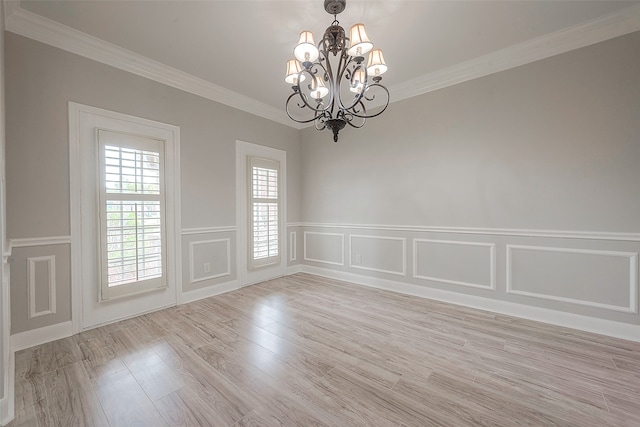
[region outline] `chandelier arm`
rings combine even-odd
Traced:
[[[388,89],[384,86],[378,83],[373,84],[368,87],[378,87],[384,90],[386,94],[386,102],[382,110],[376,113],[371,115],[367,115],[365,106],[363,101],[361,100],[359,103],[362,107],[365,114],[358,114],[357,112],[353,111],[353,107],[359,104],[357,103],[349,109],[350,114],[352,114],[356,117],[363,118],[363,119],[372,118],[376,117],[382,114],[387,108],[389,104],[390,97]],[[373,98],[369,99],[373,101]]]
[[[322,116],[315,118],[314,124],[317,131],[318,130],[324,130],[326,127],[326,121],[327,119],[325,115],[323,114]]]
[[[290,103],[292,99],[293,98],[299,93],[297,92],[293,92],[288,98],[285,104],[286,110],[286,112],[289,118],[296,122],[301,123],[309,123],[315,120],[316,120],[317,114],[320,110],[315,109],[311,107],[311,111],[315,111],[316,115],[310,119],[306,120],[300,120],[292,116],[290,112]],[[309,104],[305,103],[306,105],[295,104],[298,108],[303,109],[307,107],[308,105]]]
[[[363,120],[361,124],[360,125],[356,125],[351,121],[347,121],[346,123],[350,126],[358,129],[363,127],[366,121],[366,118],[363,118]]]
[[[343,50],[340,55],[340,59],[338,63],[338,75],[336,81],[336,88],[338,103],[338,107],[341,110],[347,110],[352,107],[357,103],[355,103],[349,107],[345,107],[342,101],[342,92],[341,88],[342,84],[342,81],[345,77],[345,73],[348,80],[350,81],[352,72],[354,72],[358,67],[354,68],[353,70],[349,70],[349,67],[353,61],[353,58],[348,55],[346,50]]]
[[[300,98],[303,104],[298,104],[298,107],[302,109],[306,107],[315,112],[326,111],[330,108],[331,103],[327,104],[324,108],[319,108],[325,103],[318,103],[318,107],[312,106],[307,100],[307,96],[302,91],[299,85],[293,87],[294,93],[289,96],[286,103],[287,107],[287,114],[288,112],[288,107],[290,99],[297,94]],[[299,77],[305,72],[310,75],[312,80],[314,79],[317,72],[312,71],[313,67],[317,66],[321,68],[325,75],[327,74],[327,69],[319,62],[317,62],[312,64],[309,68],[304,70],[299,73]],[[314,119],[303,122],[306,123],[311,121]]]
[[[349,67],[354,61],[352,57],[349,57],[345,65],[343,72],[340,77],[341,82],[346,72],[346,77],[350,83],[353,76],[358,69],[364,70],[365,76],[365,81],[369,80],[368,79],[367,71],[365,66],[360,63],[356,63],[356,64],[352,71],[348,69]],[[341,94],[339,101],[341,109],[346,110],[350,110],[363,100],[363,96],[366,101],[365,90],[363,90],[359,93],[357,93],[352,103],[347,107],[342,103]]]
[[[335,108],[335,81],[333,73],[333,68],[329,59],[329,55],[330,51],[327,47],[327,41],[325,36],[319,44],[320,47],[321,43],[323,48],[319,49],[320,55],[317,63],[320,65],[325,72],[325,75],[328,76],[329,90],[329,101],[327,104],[326,108],[322,109],[325,111],[329,111],[330,116],[329,118],[333,116]],[[326,66],[326,68],[322,63],[323,59]]]

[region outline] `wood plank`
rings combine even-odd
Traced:
[[[640,426],[640,344],[366,287],[306,274],[296,274],[83,332],[79,335],[17,352],[16,359],[15,419],[10,426],[131,426],[135,425],[172,426],[365,426],[388,427],[493,425]]]

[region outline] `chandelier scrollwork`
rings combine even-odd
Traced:
[[[368,118],[376,117],[386,110],[389,103],[389,90],[381,84],[382,74],[387,71],[381,49],[374,49],[365,31],[364,24],[359,23],[352,26],[348,37],[337,19],[337,15],[343,11],[346,5],[346,0],[325,0],[324,5],[327,12],[334,16],[334,22],[326,29],[321,41],[315,46],[312,31],[302,31],[298,43],[294,49],[295,59],[288,60],[285,81],[292,85],[293,92],[286,101],[286,112],[291,119],[299,123],[314,123],[316,129],[321,130],[326,128],[332,131],[334,141],[338,142],[338,133],[348,125],[355,128],[361,128]],[[365,66],[364,57],[368,52],[369,56]]]

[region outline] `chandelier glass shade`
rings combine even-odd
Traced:
[[[334,21],[326,30],[320,42],[316,45],[311,31],[302,31],[298,42],[293,51],[295,59],[287,61],[285,81],[292,85],[292,92],[286,102],[286,110],[289,117],[299,123],[313,123],[318,130],[328,129],[332,131],[334,141],[338,142],[338,132],[348,125],[355,128],[361,128],[367,119],[380,115],[385,111],[389,103],[389,90],[379,82],[387,69],[381,50],[375,49],[366,32],[364,24],[358,23],[352,26],[347,37],[344,28],[340,26],[336,18],[345,8],[347,0],[325,0],[324,5],[327,12],[334,16]],[[368,53],[368,59],[365,63],[365,57]]]

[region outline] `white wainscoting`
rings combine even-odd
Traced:
[[[31,257],[27,258],[27,262],[28,268],[27,272],[28,290],[28,318],[30,319],[42,316],[56,313],[56,282],[55,255],[49,255],[51,256]],[[38,294],[37,289],[47,288],[47,293],[46,309],[42,310],[38,310]],[[45,264],[47,273],[45,278],[40,278],[38,264]],[[39,285],[43,280],[46,286]]]
[[[297,232],[292,230],[289,234],[289,261],[294,263],[297,259]]]
[[[531,320],[585,331],[633,341],[640,342],[640,325],[620,322],[538,307],[485,297],[480,297],[447,290],[437,289],[380,278],[378,278],[313,266],[301,265],[301,271],[307,273],[349,282],[361,285],[449,303]]]
[[[220,239],[193,241],[189,243],[189,252],[190,282],[194,283],[231,275],[231,238]],[[205,263],[208,265],[209,271],[206,271]]]
[[[413,276],[418,279],[456,285],[492,290],[496,290],[496,273],[495,244],[478,242],[424,239],[413,239]]]
[[[52,325],[11,335],[11,349],[15,352],[38,345],[64,338],[74,335],[74,329],[71,321],[67,321]]]
[[[297,270],[325,274],[331,270],[331,275],[371,286],[381,282],[386,288],[485,309],[495,306],[498,312],[544,321],[538,314],[547,313],[551,319],[569,319],[567,324],[562,320],[548,320],[553,323],[620,337],[612,331],[611,325],[626,325],[627,331],[640,331],[639,274],[640,233],[567,230],[504,229],[458,227],[316,223],[296,223],[297,231],[304,232],[304,259]],[[406,249],[405,267],[384,257],[368,260],[364,252],[356,263],[357,252],[367,244],[380,253],[397,257],[402,239],[413,242]],[[344,263],[343,250],[347,252],[348,262]],[[402,276],[403,267],[411,273]]]
[[[183,296],[182,303],[184,304],[192,302],[217,295],[236,290],[240,288],[240,284],[237,279],[232,281],[226,282],[189,291],[183,292]]]
[[[333,265],[344,266],[344,234],[340,233],[310,232],[305,230],[304,235],[304,260],[319,263]]]
[[[506,292],[512,294],[557,301],[630,313],[638,313],[638,252],[632,252],[519,245],[507,245]],[[606,288],[597,284],[607,283]]]
[[[406,238],[369,235],[357,235],[351,234],[349,237],[349,267],[357,269],[372,271],[395,275],[406,276]]]

